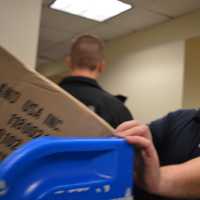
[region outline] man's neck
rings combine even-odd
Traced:
[[[69,74],[72,76],[80,76],[89,78],[94,79],[96,80],[98,76],[98,73],[95,71],[84,70],[80,69],[82,70],[76,69],[74,70]]]

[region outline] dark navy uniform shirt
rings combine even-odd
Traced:
[[[120,124],[125,121],[131,120],[132,119],[132,115],[121,101],[101,88],[97,82],[96,80],[84,77],[71,76],[66,78],[59,84],[61,87],[79,100],[95,112],[106,121],[114,128],[115,128]]]
[[[150,124],[150,128],[152,133],[154,143],[158,153],[161,165],[161,166],[175,164],[179,164],[200,156],[200,110],[178,110],[178,111],[170,113],[165,117],[155,121]],[[164,198],[148,194],[143,191],[136,189],[136,200],[148,200],[152,199],[157,200],[169,200],[173,198]]]

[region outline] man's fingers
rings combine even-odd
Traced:
[[[125,138],[128,142],[129,143],[134,145],[138,147],[139,148],[140,148],[144,149],[149,147],[150,144],[151,146],[151,142],[147,139],[143,137],[137,136],[126,136]]]
[[[130,128],[140,125],[140,122],[139,122],[135,120],[130,120],[132,121],[127,121],[121,124],[116,128],[116,132],[121,132]]]
[[[139,136],[127,136],[125,137],[128,142],[129,143],[134,145],[139,149],[143,151],[144,151],[146,156],[151,157],[155,152],[155,150],[153,144],[149,139]]]
[[[148,127],[145,125],[138,125],[140,126],[135,126],[120,132],[116,132],[115,135],[120,137],[133,136],[140,136],[145,137],[150,139],[151,137],[150,138],[150,133]]]

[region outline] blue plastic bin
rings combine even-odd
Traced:
[[[113,137],[109,138],[73,138],[51,137],[41,137],[25,144],[6,158],[0,165],[0,200],[108,200],[130,198],[133,185],[133,167],[134,153],[132,148],[125,140]]]

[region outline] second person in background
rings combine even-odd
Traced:
[[[62,83],[58,84],[65,90],[70,93],[79,100],[91,109],[106,121],[114,128],[123,122],[132,119],[132,115],[122,102],[116,97],[112,95],[106,91],[98,84],[97,79],[101,74],[105,68],[104,53],[104,43],[100,39],[96,37],[91,35],[86,34],[79,37],[72,43],[68,60],[68,66],[70,69],[70,75],[60,82]]]

